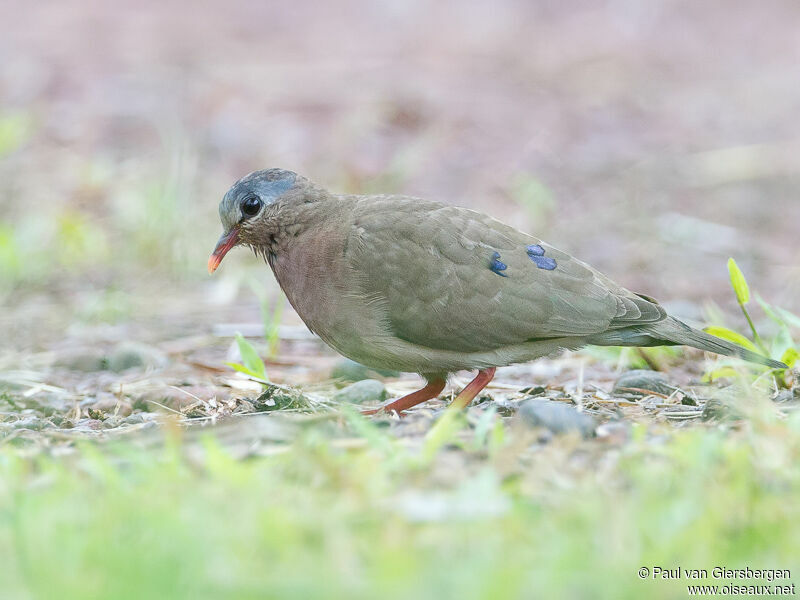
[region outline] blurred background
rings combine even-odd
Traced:
[[[294,170],[337,192],[403,192],[479,209],[540,237],[590,263],[627,287],[679,305],[687,316],[701,315],[705,301],[732,306],[725,262],[734,255],[754,288],[772,302],[794,311],[800,310],[800,198],[800,5],[790,0],[749,3],[679,0],[428,2],[411,0],[374,2],[48,1],[0,0],[0,326],[6,351],[39,350],[105,336],[170,338],[223,323],[258,322],[265,304],[282,322],[300,324],[289,308],[281,314],[278,289],[267,267],[241,249],[231,253],[213,279],[206,272],[206,260],[220,233],[216,204],[232,182],[251,170],[275,166]]]
[[[250,171],[272,166],[294,170],[337,192],[410,194],[480,209],[587,261],[624,286],[658,298],[679,316],[752,335],[731,289],[726,262],[734,256],[754,291],[749,311],[773,358],[799,359],[800,317],[772,311],[779,328],[756,303],[756,291],[774,306],[800,313],[800,3],[795,0],[558,0],[422,1],[0,0],[0,594],[3,600],[115,598],[326,598],[588,598],[669,600],[687,595],[686,581],[640,580],[641,567],[790,569],[797,580],[800,533],[800,394],[797,370],[755,372],[740,364],[683,348],[593,349],[504,368],[469,411],[444,411],[448,396],[473,376],[455,373],[444,396],[399,417],[360,418],[356,412],[421,387],[415,374],[377,373],[343,360],[310,333],[286,303],[268,267],[243,248],[232,251],[212,277],[205,267],[221,231],[217,205],[230,184]]]

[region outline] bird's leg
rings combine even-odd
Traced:
[[[495,375],[496,368],[492,367],[487,369],[479,371],[478,375],[459,393],[453,401],[450,406],[454,408],[458,408],[462,409],[469,405],[474,398],[488,385]]]
[[[421,389],[406,395],[384,406],[374,409],[360,412],[363,415],[372,415],[381,412],[396,412],[399,414],[403,411],[425,401],[435,398],[439,395],[444,388],[446,383],[444,379],[435,379]]]

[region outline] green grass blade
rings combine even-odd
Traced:
[[[727,328],[718,326],[709,326],[704,329],[705,332],[744,347],[756,353],[762,353],[753,342],[741,334]]]
[[[729,258],[728,264],[728,268],[731,284],[735,292],[740,305],[746,305],[750,299],[750,291],[746,280],[742,272],[733,258]]]
[[[268,380],[265,364],[258,354],[254,347],[239,333],[236,333],[236,340],[243,364],[252,374],[261,379]]]

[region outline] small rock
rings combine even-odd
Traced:
[[[168,361],[167,356],[162,352],[156,348],[144,344],[133,342],[124,342],[117,346],[108,359],[108,367],[111,371],[120,372],[133,368],[161,368],[167,365]]]
[[[102,421],[95,419],[87,418],[78,420],[73,429],[86,431],[91,430],[100,430],[104,429],[104,425]]]
[[[738,420],[742,418],[741,412],[732,406],[732,402],[716,398],[711,398],[706,401],[701,417],[705,421],[711,420],[730,421]]]
[[[105,427],[110,429],[118,427],[122,424],[123,418],[121,417],[112,415],[107,418],[103,421]]]
[[[648,370],[633,370],[622,374],[615,383],[612,394],[622,394],[630,396],[643,396],[647,393],[638,390],[644,390],[658,394],[668,396],[674,392],[676,388],[669,383],[667,377],[663,374],[656,371]]]
[[[372,379],[365,379],[352,384],[340,390],[334,394],[332,399],[336,402],[343,403],[361,404],[382,401],[386,399],[388,395],[385,387],[382,382]]]
[[[14,429],[24,429],[38,431],[44,429],[45,424],[40,418],[36,417],[28,417],[20,419],[13,423]]]
[[[354,382],[368,379],[372,379],[377,376],[388,377],[398,377],[400,372],[382,369],[373,369],[349,359],[343,359],[336,364],[332,370],[331,374],[331,378]]]
[[[117,405],[115,406],[114,411],[115,415],[121,417],[126,417],[131,415],[133,411],[132,407],[130,403],[126,401],[119,401]]]
[[[139,424],[145,422],[144,414],[140,413],[135,413],[128,416],[121,420],[121,423],[128,424],[128,425]]]
[[[796,400],[799,397],[790,390],[781,390],[772,398],[773,402],[779,403],[792,402]]]
[[[543,427],[555,434],[577,431],[584,437],[591,437],[594,433],[596,425],[595,419],[588,414],[579,412],[575,407],[562,402],[540,399],[532,399],[523,402],[520,406],[520,413],[524,420],[534,426]]]
[[[93,372],[102,371],[107,368],[107,357],[103,351],[96,349],[81,349],[64,355],[56,360],[55,366],[82,372]]]

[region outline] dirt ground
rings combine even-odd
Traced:
[[[793,0],[748,2],[673,0],[312,1],[0,0],[0,596],[11,599],[164,598],[592,598],[661,600],[687,596],[691,581],[657,581],[660,567],[786,569],[780,579],[753,578],[749,583],[795,586],[800,552],[800,370],[763,370],[688,349],[590,349],[504,368],[467,411],[445,411],[448,401],[474,374],[456,373],[441,396],[407,414],[360,417],[358,410],[416,389],[418,375],[366,372],[346,362],[311,334],[287,304],[267,266],[243,249],[232,250],[213,277],[205,269],[221,230],[216,206],[232,182],[252,170],[276,166],[296,171],[337,192],[399,192],[460,204],[492,214],[590,263],[627,288],[658,298],[674,314],[701,325],[718,324],[752,337],[730,286],[726,263],[734,256],[750,283],[752,317],[774,359],[800,352],[800,320],[776,309],[800,313],[800,79],[800,4]],[[269,386],[235,372],[230,364],[242,360],[235,333],[242,333],[265,363]],[[781,330],[759,305],[760,294],[788,324]],[[360,398],[340,375],[359,379]],[[703,584],[746,583],[736,576]]]
[[[541,237],[598,267],[623,285],[659,298],[686,317],[702,320],[707,302],[735,308],[724,263],[733,255],[761,296],[792,311],[800,311],[800,199],[800,86],[798,79],[800,8],[789,0],[736,5],[720,1],[601,2],[381,3],[119,2],[22,2],[0,1],[0,299],[0,368],[10,389],[49,406],[75,427],[101,428],[88,409],[110,412],[121,419],[143,398],[177,411],[199,401],[223,401],[258,391],[232,376],[224,362],[235,357],[231,341],[236,330],[261,336],[261,301],[270,315],[280,299],[269,269],[241,250],[230,255],[214,279],[205,274],[205,260],[219,235],[216,205],[231,182],[248,171],[275,165],[295,170],[336,191],[409,193],[478,208]],[[337,357],[308,334],[289,307],[282,315],[278,351],[267,365],[271,378],[282,383],[327,385]],[[567,358],[503,370],[497,380],[511,386],[552,385],[567,397],[583,381],[608,392],[617,372],[615,363]],[[697,383],[704,365],[687,365],[670,374],[678,385]],[[405,389],[417,380],[409,376],[390,384],[390,392]],[[112,356],[125,363],[126,352],[132,369],[108,370]],[[727,324],[743,332],[745,323],[733,312]],[[239,409],[233,406],[205,406],[207,414]]]

